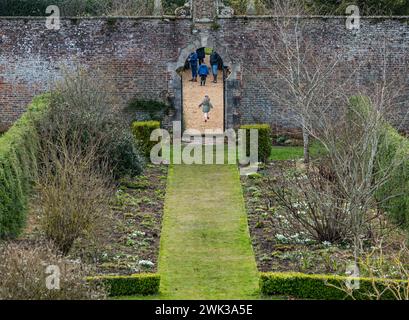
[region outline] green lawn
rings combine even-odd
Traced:
[[[165,210],[162,230],[159,263],[159,272],[161,276],[161,295],[157,298],[168,299],[258,299],[258,273],[249,234],[243,197],[237,167],[233,165],[175,165],[170,168],[165,205]]]
[[[270,158],[270,160],[274,161],[293,160],[299,159],[303,158],[303,146],[273,146]],[[310,154],[312,157],[316,157],[324,153],[323,147],[317,142],[313,142],[310,147]]]
[[[277,146],[273,146],[270,158],[270,160],[277,161],[288,160],[292,160],[299,159],[303,157],[303,147],[295,147]]]
[[[168,181],[162,230],[159,263],[159,272],[161,276],[160,295],[122,297],[118,299],[158,300],[181,299],[286,299],[286,297],[260,297],[258,290],[258,273],[248,229],[245,207],[237,165],[171,165],[168,175]],[[271,160],[284,160],[303,158],[303,147],[273,147]],[[312,157],[322,153],[322,147],[313,142],[310,150]]]

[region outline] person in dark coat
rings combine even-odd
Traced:
[[[188,60],[190,64],[192,74],[192,78],[190,81],[198,82],[197,81],[198,61],[198,56],[196,52],[193,52],[189,55]]]
[[[203,47],[204,48],[200,48],[196,50],[197,56],[198,54],[199,66],[204,63],[205,55],[205,48]]]
[[[217,83],[217,78],[219,66],[221,59],[217,52],[214,50],[213,50],[211,55],[210,56],[210,61],[213,77],[213,83]]]
[[[206,82],[206,79],[209,74],[209,70],[206,64],[201,64],[199,67],[198,73],[200,77],[200,84],[201,86],[205,86]]]

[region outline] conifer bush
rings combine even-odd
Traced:
[[[258,130],[258,157],[260,162],[266,162],[269,158],[271,154],[272,148],[272,138],[271,129],[268,124],[252,124],[248,125],[242,125],[239,129],[246,129],[246,148],[248,153],[250,149],[250,130],[253,129]]]

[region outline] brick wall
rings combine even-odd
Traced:
[[[50,89],[54,81],[60,77],[63,68],[72,68],[77,64],[102,70],[115,86],[120,103],[124,105],[133,97],[156,99],[175,104],[178,113],[180,81],[175,69],[182,66],[190,50],[204,45],[215,48],[234,72],[227,80],[226,89],[227,127],[241,123],[266,122],[285,127],[292,127],[291,115],[273,102],[267,91],[260,85],[260,81],[267,84],[274,80],[272,69],[265,57],[264,44],[274,43],[274,19],[270,17],[238,17],[217,19],[220,26],[216,31],[213,24],[192,25],[192,20],[185,18],[99,18],[63,19],[60,31],[46,30],[44,19],[24,18],[0,18],[0,124],[10,124],[20,116],[33,96]],[[362,26],[359,31],[347,31],[343,18],[304,18],[309,34],[321,51],[344,50],[352,60],[369,55],[374,57],[374,63],[361,72],[364,81],[375,81],[377,47],[381,46],[386,38],[395,58],[393,65],[397,72],[407,64],[409,44],[409,26],[400,19],[365,18],[361,20]],[[405,102],[399,111],[402,118],[408,106]]]

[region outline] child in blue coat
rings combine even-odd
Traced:
[[[201,64],[199,67],[198,73],[200,77],[201,80],[200,83],[201,86],[205,86],[206,82],[206,79],[209,74],[209,70],[206,64]]]

